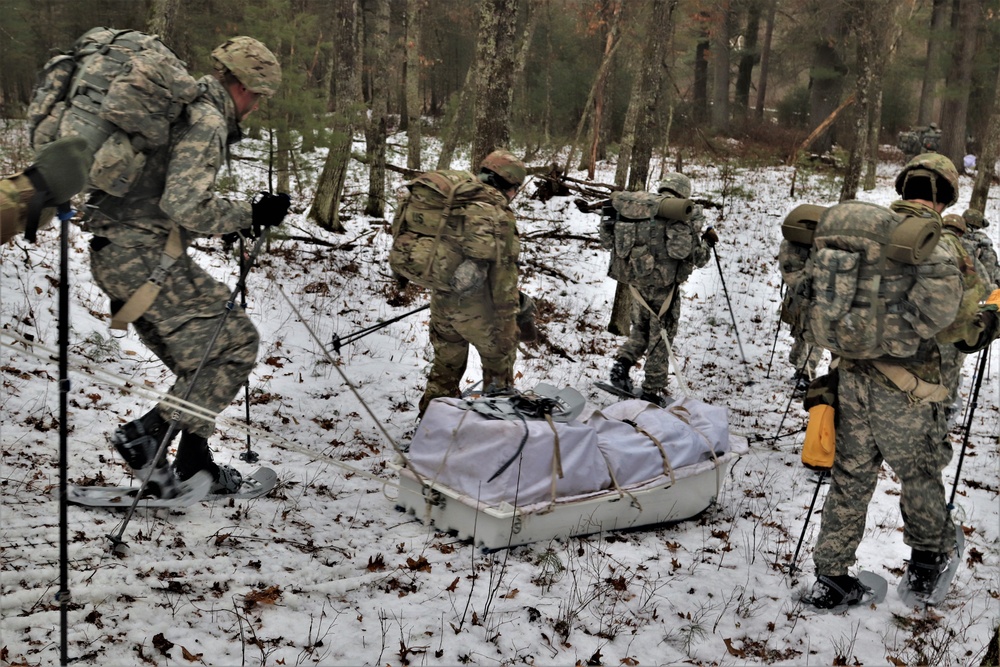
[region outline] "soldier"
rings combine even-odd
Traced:
[[[883,459],[889,464],[900,481],[900,501],[904,542],[912,548],[903,583],[919,599],[930,604],[941,591],[942,577],[956,553],[956,536],[945,495],[941,473],[953,455],[947,436],[947,417],[941,405],[959,379],[961,354],[984,348],[997,336],[997,314],[977,305],[986,293],[959,241],[944,234],[933,252],[956,269],[954,283],[962,292],[928,295],[928,309],[949,313],[958,311],[951,323],[931,339],[923,340],[913,358],[870,361],[839,359],[837,426],[837,449],[819,537],[813,556],[817,574],[809,602],[822,609],[860,603],[865,593],[859,581],[847,572],[856,560],[856,550],[864,534],[867,509]],[[889,206],[896,213],[941,221],[942,210],[955,203],[958,195],[958,173],[951,161],[938,154],[925,154],[909,162],[896,178],[896,190],[903,198]]]
[[[677,331],[681,308],[680,285],[688,279],[694,268],[706,266],[710,255],[710,249],[718,240],[718,235],[710,226],[699,236],[694,236],[691,252],[685,259],[677,261],[672,280],[653,285],[635,288],[641,298],[633,300],[629,338],[618,352],[610,373],[610,384],[621,390],[631,393],[633,389],[629,371],[642,356],[646,356],[645,372],[640,398],[660,406],[667,404],[662,393],[668,382],[669,362],[669,349],[662,339],[661,329],[666,335],[671,347]],[[684,199],[691,197],[691,180],[681,173],[671,173],[664,176],[658,187],[658,193]],[[701,229],[704,219],[701,207],[696,204],[689,219],[693,229]]]
[[[824,355],[823,348],[808,343],[803,339],[802,332],[793,326],[790,332],[793,340],[788,356],[789,362],[795,370],[793,377],[794,383],[793,396],[803,396],[808,386],[816,377],[817,368]],[[778,261],[783,280],[790,292],[794,291],[799,278],[802,274],[810,248],[783,239],[779,248]]]
[[[969,208],[962,215],[967,227],[966,233],[962,237],[963,244],[970,255],[976,259],[983,268],[982,276],[985,282],[992,285],[994,289],[1000,287],[1000,265],[997,254],[990,239],[984,230],[989,224],[982,212],[976,209]]]
[[[470,343],[478,352],[483,366],[483,388],[488,391],[501,390],[513,387],[513,370],[519,337],[526,339],[535,334],[531,316],[534,306],[530,299],[519,293],[517,262],[520,246],[515,217],[509,205],[527,176],[524,164],[508,151],[498,150],[488,154],[481,163],[478,176],[493,204],[504,211],[496,239],[500,252],[496,262],[466,259],[457,268],[449,290],[432,290],[430,304],[430,338],[434,355],[425,391],[419,402],[419,415],[423,415],[432,399],[460,396],[460,382],[466,370]]]
[[[192,237],[243,231],[258,235],[263,228],[280,224],[291,204],[287,195],[262,194],[252,203],[227,199],[215,191],[216,174],[228,158],[227,146],[241,138],[240,122],[256,109],[261,96],[274,96],[281,82],[281,68],[275,57],[260,41],[242,35],[226,41],[212,52],[215,72],[198,80],[202,92],[172,128],[170,145],[150,154],[138,182],[120,199],[96,191],[90,198],[91,264],[94,280],[111,299],[112,328],[126,328],[130,321],[144,344],[152,350],[177,377],[169,396],[190,401],[214,415],[228,406],[248,377],[255,362],[259,340],[257,331],[243,310],[225,310],[231,292],[184,252]],[[163,402],[139,418],[118,427],[110,440],[136,474],[149,474],[149,490],[163,497],[174,497],[194,475],[211,475],[213,493],[233,493],[239,489],[242,476],[235,468],[215,464],[207,442],[215,429],[214,418],[176,413]],[[170,427],[168,419],[176,419],[181,435],[173,466],[153,457]],[[153,299],[139,296],[151,292]]]
[[[22,172],[0,180],[0,245],[23,233],[32,241],[36,230],[47,225],[54,212],[54,208],[65,204],[86,185],[92,157],[87,150],[87,142],[78,136],[59,140],[46,145],[39,150],[33,163]]]

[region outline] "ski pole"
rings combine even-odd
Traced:
[[[980,351],[980,358],[974,382],[974,386],[964,430],[963,440],[957,465],[953,485],[948,504],[949,511],[954,510],[954,502],[959,482],[966,449],[969,440],[972,422],[977,404],[980,390],[988,359],[988,348],[985,348]]]
[[[429,303],[418,308],[390,319],[382,321],[346,335],[342,337],[334,333],[331,343],[335,351],[339,354],[342,346],[360,339],[393,323],[429,308]]]
[[[225,305],[225,311],[214,332],[183,396],[183,400],[188,400],[228,317],[229,313],[234,309],[237,296],[244,285],[250,270],[253,266],[268,236],[266,231],[257,238],[246,266],[241,268],[239,281],[231,293],[229,299]],[[122,539],[124,533],[132,517],[154,471],[156,465],[151,465],[148,472],[142,480],[119,530],[116,536],[110,533],[107,535],[116,550],[127,545]],[[167,446],[178,429],[180,417],[179,411],[175,410],[172,414],[167,429],[153,458],[153,462],[159,461],[165,454]]]
[[[781,307],[779,304],[779,318],[778,316],[775,329],[775,333],[766,373],[764,378],[769,379],[775,353],[777,341],[779,337],[781,325],[781,319],[780,315],[781,311]],[[779,289],[779,299],[783,300],[784,286]]]
[[[791,562],[789,566],[789,574],[794,574],[797,568],[796,563],[806,533],[807,527],[816,503],[820,488],[828,473],[828,470],[821,470],[818,476],[816,485],[802,531]]]
[[[246,451],[239,454],[240,460],[250,463],[256,463],[259,459],[259,455],[252,450],[250,429],[248,427],[246,436]],[[245,396],[245,420],[247,427],[251,426],[250,403],[250,391],[249,374],[244,384]],[[239,240],[240,271],[242,275],[244,269],[245,255],[245,239],[241,234]],[[246,284],[243,282],[240,290],[241,306],[245,311],[247,306],[246,295]]]
[[[68,665],[68,606],[71,600],[68,579],[68,516],[67,499],[68,447],[68,397],[70,389],[68,374],[69,314],[69,254],[68,249],[69,221],[75,212],[66,203],[58,208],[60,223],[60,279],[58,296],[59,386],[59,443],[60,457],[59,484],[60,488],[59,511],[60,559],[59,588],[54,600],[59,604],[60,622],[60,665]]]
[[[720,278],[731,317],[734,327],[735,334],[739,347],[744,367],[747,363],[739,333],[738,327],[724,278],[721,262],[714,244],[711,246],[719,274]],[[748,379],[748,385],[755,383]]]

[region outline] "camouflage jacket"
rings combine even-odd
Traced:
[[[215,186],[218,172],[228,160],[228,146],[241,138],[234,102],[222,84],[210,75],[198,81],[203,91],[172,129],[170,145],[150,154],[139,180],[123,198],[116,198],[100,193],[93,194],[89,203],[97,208],[88,223],[88,229],[98,236],[108,237],[115,244],[127,247],[163,244],[171,228],[177,223],[187,232],[185,237],[233,232],[251,226],[250,202],[230,200],[217,194]]]
[[[497,261],[491,263],[489,270],[489,282],[497,317],[501,319],[515,318],[519,309],[519,290],[518,286],[519,276],[518,261],[520,250],[520,241],[515,216],[505,195],[487,184],[485,190],[491,195],[495,194],[493,203],[505,213],[500,221],[497,237],[498,253]]]
[[[968,253],[973,256],[981,266],[983,280],[994,289],[1000,287],[1000,263],[996,252],[989,238],[982,229],[969,229],[962,238],[963,244]]]

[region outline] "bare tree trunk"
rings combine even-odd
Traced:
[[[173,44],[176,24],[176,19],[178,12],[179,0],[153,0],[150,10],[150,17],[146,28],[148,32],[159,35],[167,44]]]
[[[771,0],[768,6],[764,40],[761,51],[761,56],[755,113],[757,119],[761,121],[764,117],[771,51],[772,40],[774,29],[777,0]]]
[[[420,93],[420,36],[424,0],[407,0],[406,13],[406,37],[405,41],[406,63],[406,99],[408,119],[407,130],[407,168],[421,171],[421,120],[423,109]]]
[[[677,4],[677,0],[652,0],[652,13],[643,51],[639,80],[634,85],[640,86],[640,102],[636,124],[636,133],[631,155],[629,179],[627,189],[631,191],[646,190],[653,147],[659,134],[657,128],[661,95],[667,70],[665,57],[671,33],[672,14]]]
[[[610,333],[622,336],[628,336],[630,333],[632,304],[633,302],[632,296],[628,286],[619,282],[617,284],[609,322],[607,329]]]
[[[383,217],[385,202],[387,121],[388,107],[388,81],[384,80],[388,65],[389,41],[389,9],[388,0],[364,0],[366,46],[365,51],[365,66],[370,97],[370,107],[369,120],[366,127],[366,154],[369,170],[369,186],[364,211],[367,216]]]
[[[693,79],[693,108],[692,113],[695,123],[700,124],[704,123],[708,117],[708,62],[706,55],[710,49],[710,42],[707,30],[703,28],[696,46]],[[703,11],[700,15],[703,27],[708,23],[708,17]]]
[[[956,0],[954,7],[958,14],[957,21],[958,35],[971,37],[956,39],[952,59],[952,63],[947,82],[948,89],[942,108],[942,132],[940,152],[951,159],[960,173],[964,173],[964,161],[968,110],[976,43],[975,38],[977,22],[981,20],[981,2],[977,0]]]
[[[359,66],[360,54],[358,36],[359,12],[358,0],[337,0],[329,6],[332,13],[331,20],[334,32],[332,41],[336,50],[332,76],[333,86],[330,97],[333,102],[331,129],[331,143],[327,157],[317,183],[316,192],[308,217],[326,230],[339,233],[346,231],[340,220],[339,204],[346,179],[354,132],[360,126],[359,117],[363,106],[360,85]]]
[[[977,157],[977,170],[969,206],[984,212],[994,174],[996,161],[1000,151],[1000,72],[998,72],[996,83],[996,90],[993,102],[986,136],[980,153]]]
[[[747,19],[743,45],[739,58],[737,78],[734,87],[734,106],[738,115],[742,118],[747,118],[749,111],[749,95],[752,82],[752,74],[754,66],[759,62],[760,56],[757,46],[761,12],[761,7],[759,1],[753,0],[747,8]]]
[[[624,189],[628,178],[628,173],[631,162],[632,149],[635,141],[637,119],[639,114],[640,96],[641,89],[639,85],[640,71],[640,59],[634,57],[630,62],[633,80],[629,104],[627,108],[622,134],[619,144],[619,150],[614,182],[617,187]]]
[[[460,119],[464,118],[471,99],[472,80],[476,67],[474,62],[469,67],[466,73],[465,81],[461,89],[458,93],[458,98],[447,121],[443,137],[442,146],[435,169],[441,170],[450,169],[454,151],[457,146],[460,132]]]
[[[497,148],[508,147],[510,140],[510,122],[517,41],[516,36],[516,24],[519,0],[479,0],[479,22],[476,55],[476,88],[473,147],[471,163],[474,170],[484,157]]]
[[[940,35],[945,31],[947,22],[947,0],[933,0],[933,4],[929,36],[927,42],[926,57],[919,101],[917,124],[924,127],[932,121],[937,84],[940,77],[940,48],[941,42]]]
[[[610,7],[611,17],[608,31],[605,42],[605,47],[602,61],[595,79],[594,106],[591,125],[592,133],[591,143],[587,161],[588,180],[594,178],[604,118],[604,104],[609,65],[619,43],[618,32],[619,20],[622,13],[622,3],[614,0]]]
[[[832,4],[824,0],[814,0],[813,5],[814,10],[820,17],[820,32],[815,37],[813,45],[813,59],[810,75],[810,125],[816,126],[831,114],[839,104],[847,68],[843,61],[841,51],[847,32],[846,14],[843,4]],[[827,132],[818,136],[813,144],[813,149],[821,153],[830,150],[834,140],[833,132]]]
[[[854,124],[854,141],[846,169],[840,197],[840,201],[855,199],[861,176],[861,171],[869,145],[869,132],[877,132],[878,121],[873,122],[875,100],[879,94],[886,61],[894,48],[894,34],[897,12],[901,0],[858,0],[852,7],[856,23],[858,73],[855,91]]]
[[[881,117],[883,102],[883,79],[884,72],[880,72],[878,81],[874,83],[875,90],[868,119],[868,143],[865,154],[864,175],[862,187],[866,191],[870,191],[876,188],[879,138],[881,126]]]
[[[711,126],[714,131],[725,132],[729,130],[730,47],[729,42],[731,19],[731,7],[730,0],[716,0],[716,11],[714,16],[711,43],[712,65],[712,91]]]

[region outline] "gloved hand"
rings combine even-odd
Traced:
[[[34,163],[24,171],[30,177],[34,185],[39,188],[33,177],[40,177],[48,194],[43,206],[57,206],[67,202],[86,186],[93,157],[84,138],[78,136],[64,138],[45,145],[38,152]]]
[[[456,269],[454,274],[449,282],[449,287],[456,296],[464,296],[479,289],[485,284],[487,277],[487,269],[484,262],[469,259],[465,259]]]
[[[713,227],[709,227],[704,230],[701,237],[703,241],[711,247],[714,247],[719,240],[719,236]]]
[[[256,237],[260,236],[264,229],[280,225],[287,214],[291,203],[289,195],[285,193],[274,194],[266,192],[260,192],[251,203],[252,213],[252,235]]]
[[[532,298],[520,291],[519,296],[519,311],[517,315],[516,320],[519,330],[519,341],[526,343],[533,343],[538,340],[539,334],[534,321],[535,303]]]

